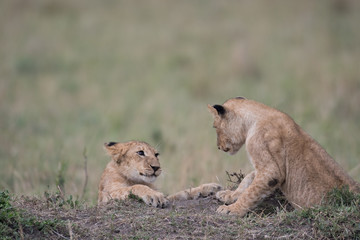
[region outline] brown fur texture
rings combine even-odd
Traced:
[[[112,199],[125,199],[132,193],[140,198],[147,204],[156,207],[166,207],[170,201],[194,199],[211,195],[222,189],[221,186],[215,183],[204,184],[197,187],[181,191],[166,198],[163,193],[156,191],[153,183],[161,173],[161,166],[158,158],[159,154],[154,148],[145,142],[137,141],[129,141],[131,142],[119,143],[112,142],[105,143],[104,147],[112,159],[105,168],[100,181],[98,195],[98,203],[105,203]]]
[[[245,144],[249,159],[255,170],[247,175],[235,191],[221,191],[216,194],[217,198],[230,206],[220,206],[217,211],[221,213],[228,213],[243,216],[258,203],[277,188],[281,190],[289,202],[296,208],[306,207],[321,204],[329,191],[336,187],[348,186],[350,190],[356,192],[360,192],[360,185],[351,178],[316,141],[304,131],[286,114],[258,102],[241,98],[235,98],[227,101],[222,105],[207,106],[214,117],[214,127],[217,133],[217,145],[220,150],[234,154]]]

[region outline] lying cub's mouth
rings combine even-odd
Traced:
[[[142,176],[147,177],[156,177],[158,176],[154,174],[156,173],[150,174],[145,174],[140,172],[139,174]]]

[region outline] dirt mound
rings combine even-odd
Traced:
[[[21,235],[26,238],[43,237],[54,239],[111,239],[115,238],[128,239],[216,239],[224,238],[227,239],[235,239],[239,237],[239,231],[242,227],[241,225],[242,219],[232,216],[224,216],[216,213],[216,209],[221,204],[213,197],[202,198],[197,200],[181,201],[172,203],[169,207],[161,209],[147,206],[142,202],[136,199],[128,199],[124,201],[115,200],[103,205],[91,206],[87,206],[76,201],[71,198],[65,199],[58,194],[52,195],[47,194],[44,198],[17,197],[13,199],[12,206],[20,212],[23,219],[34,217],[45,225],[46,223],[51,221],[56,223],[41,229],[29,229],[25,226],[22,226]],[[241,233],[243,240],[245,235]],[[252,238],[253,234],[248,237]]]
[[[65,197],[58,194],[47,194],[43,197],[10,197],[7,193],[1,192],[0,205],[0,234],[5,239],[147,239],[256,239],[273,238],[298,239],[331,238],[338,237],[346,239],[355,239],[360,237],[360,209],[359,205],[360,197],[349,198],[346,205],[341,204],[335,207],[322,207],[298,211],[290,211],[282,202],[281,196],[273,195],[256,208],[256,212],[250,212],[244,219],[236,216],[225,216],[216,213],[216,209],[220,204],[217,200],[211,197],[194,200],[177,202],[166,208],[161,209],[147,206],[142,202],[136,199],[128,199],[124,201],[112,201],[103,205],[90,206],[75,200],[71,196]]]

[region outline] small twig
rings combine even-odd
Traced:
[[[240,169],[239,173],[235,172],[234,172],[230,174],[227,170],[226,173],[228,177],[228,180],[226,180],[232,183],[238,184],[242,183],[241,182],[244,178],[244,173],[243,175]],[[231,177],[235,177],[236,179],[235,181],[231,179],[233,178]]]
[[[226,171],[227,177],[228,175],[228,180],[226,181],[232,182],[233,184],[233,182],[230,175],[228,171]]]
[[[59,233],[53,229],[51,229],[51,232],[64,239],[70,239],[66,237]]]
[[[86,192],[86,189],[88,181],[88,175],[87,166],[87,162],[86,147],[85,147],[83,152],[84,164],[85,180],[83,188],[83,190],[82,194],[81,199],[83,199]]]

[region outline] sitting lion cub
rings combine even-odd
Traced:
[[[245,142],[249,159],[255,170],[247,175],[235,191],[226,190],[218,192],[216,196],[220,201],[232,205],[227,206],[223,205],[218,208],[216,212],[237,214],[242,217],[262,199],[271,193],[277,188],[281,190],[289,202],[296,208],[305,207],[321,204],[328,191],[336,187],[348,186],[350,190],[356,192],[360,192],[360,185],[353,180],[312,137],[305,132],[287,115],[277,110],[257,102],[238,97],[227,101],[222,105],[207,106],[214,117],[214,127],[217,133],[217,146],[221,150],[235,155]]]
[[[201,185],[198,187],[181,191],[166,198],[161,192],[156,191],[152,184],[161,173],[161,167],[158,159],[159,153],[147,143],[138,141],[132,141],[124,143],[117,143],[115,142],[105,143],[104,147],[110,155],[112,159],[105,168],[100,181],[98,195],[98,203],[103,203],[113,199],[126,199],[131,193],[141,198],[147,204],[156,207],[166,207],[170,201],[194,199],[211,195],[222,189],[220,185],[213,183]]]

